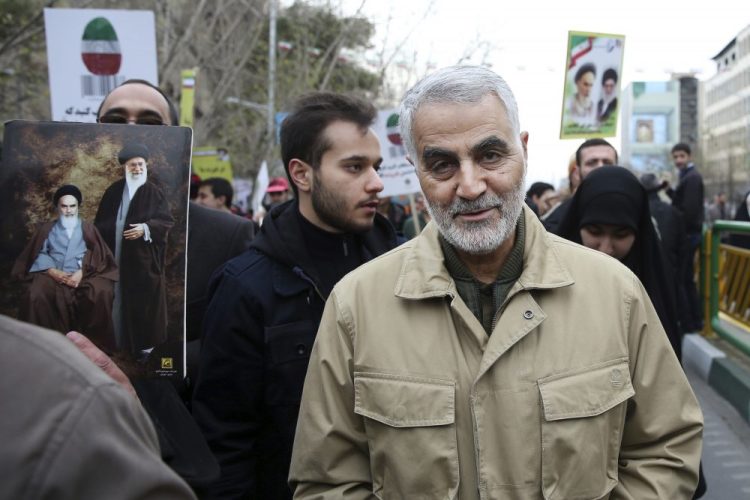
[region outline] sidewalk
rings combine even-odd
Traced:
[[[718,337],[707,339],[698,334],[688,334],[683,337],[683,365],[696,373],[735,408],[746,422],[750,422],[750,359],[743,353],[726,341]],[[735,329],[734,335],[747,336],[750,340],[750,333],[741,330],[726,322],[725,327]]]

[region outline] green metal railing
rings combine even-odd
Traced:
[[[719,220],[714,223],[712,227],[704,232],[702,250],[700,283],[703,291],[705,320],[703,335],[712,336],[714,332],[750,357],[750,337],[738,335],[735,329],[726,327],[726,321],[729,321],[750,334],[750,250],[721,243],[721,235],[728,232],[746,234],[750,234],[750,223],[744,222]]]

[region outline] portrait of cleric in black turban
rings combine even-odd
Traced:
[[[0,289],[0,313],[60,331],[78,330],[93,339],[105,352],[122,354],[159,375],[177,375],[182,365],[186,220],[191,138],[191,130],[178,127],[150,127],[17,121],[6,124],[2,165],[0,169]],[[162,362],[154,365],[152,356],[159,356]]]

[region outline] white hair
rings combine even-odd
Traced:
[[[418,165],[418,157],[412,133],[414,118],[420,106],[426,103],[477,103],[487,95],[492,94],[496,95],[504,105],[513,131],[516,136],[520,136],[520,128],[516,100],[510,88],[504,79],[488,68],[483,66],[453,66],[441,69],[425,77],[412,87],[404,96],[401,103],[399,120],[401,136],[407,152],[413,161]]]

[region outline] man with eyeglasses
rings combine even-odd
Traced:
[[[179,121],[176,109],[169,105],[169,100],[161,89],[144,80],[130,79],[111,91],[102,102],[97,113],[99,123],[131,124],[144,125],[177,125]]]
[[[118,155],[119,164],[123,167],[124,178],[112,184],[105,192],[100,203],[94,223],[114,255],[120,271],[120,282],[116,284],[113,311],[113,322],[117,347],[139,358],[146,356],[153,347],[166,341],[167,314],[165,280],[165,255],[168,233],[174,223],[166,197],[158,186],[148,182],[148,149],[142,144],[133,143],[125,145]]]
[[[177,392],[174,385],[163,379],[134,381],[135,390],[114,362],[88,342],[75,344],[85,355],[116,381],[137,394],[155,424],[164,461],[198,493],[218,476],[218,467],[200,432],[182,402],[192,391],[190,381],[197,379],[197,360],[200,347],[200,334],[207,301],[207,291],[209,278],[215,269],[247,248],[254,234],[252,221],[233,216],[190,202],[188,208],[186,298],[187,376]],[[118,123],[134,125],[178,125],[179,121],[177,110],[167,95],[158,87],[144,80],[128,80],[109,93],[100,106],[97,117],[98,123]],[[82,335],[76,337],[85,340]]]

